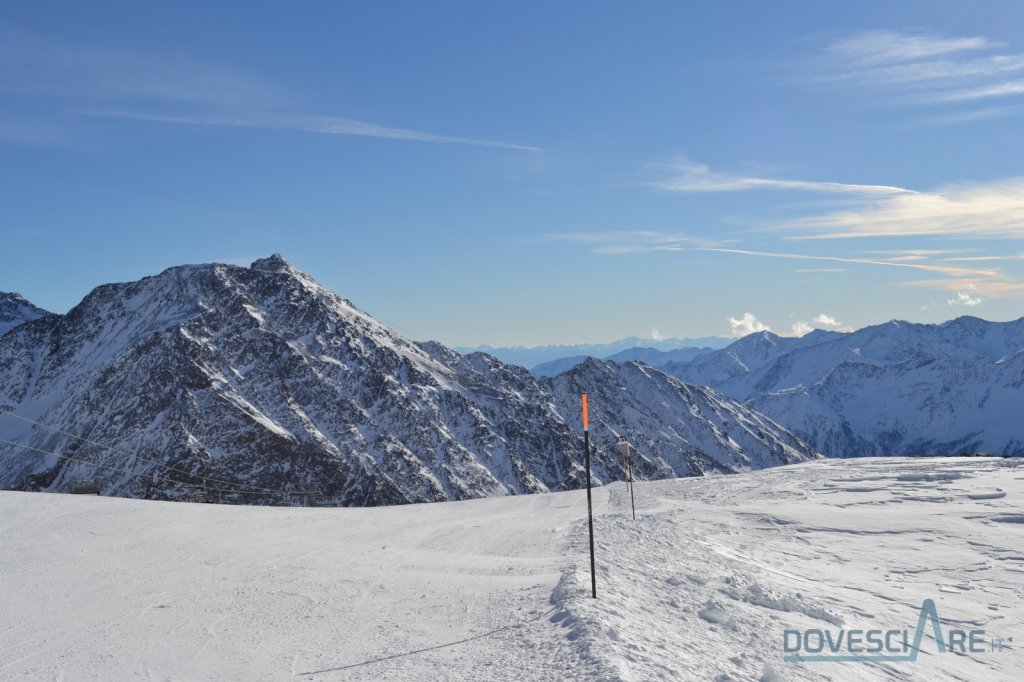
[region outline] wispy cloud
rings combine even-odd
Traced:
[[[671,163],[663,164],[649,164],[653,168],[658,169],[668,176],[653,183],[657,187],[667,191],[691,193],[710,192],[729,192],[762,189],[790,190],[834,194],[885,195],[913,193],[912,190],[892,186],[770,178],[734,174],[712,170],[709,166],[691,161],[684,156]]]
[[[1024,113],[1024,105],[1019,104],[1015,105],[1009,105],[986,107],[978,109],[971,109],[964,111],[957,111],[922,117],[915,121],[920,126],[942,126],[961,123],[966,123],[991,120],[1019,115]]]
[[[932,107],[963,105],[1024,94],[1024,80],[1015,77],[1024,73],[1024,54],[1004,51],[1005,45],[980,36],[963,37],[891,31],[868,31],[846,37],[825,45],[818,57],[809,66],[812,75],[805,74],[803,80],[811,84],[862,89],[886,97],[890,102]],[[920,123],[942,125],[987,120],[1022,113],[1013,107],[989,107],[985,109],[960,110],[922,119]]]
[[[43,100],[64,99],[67,110],[95,117],[130,119],[155,123],[238,127],[481,146],[530,151],[544,151],[533,146],[386,126],[340,117],[272,113],[276,110],[296,108],[295,96],[263,78],[234,66],[166,54],[149,54],[131,50],[71,44],[0,26],[0,91]],[[0,141],[31,141],[40,135],[23,128],[14,133],[0,129]],[[182,113],[183,109],[199,110],[199,113]]]
[[[276,114],[236,115],[205,114],[199,115],[175,115],[116,110],[84,110],[83,114],[96,117],[130,119],[155,123],[235,127],[292,131],[318,134],[358,136],[402,140],[482,146],[529,151],[545,151],[541,148],[504,142],[443,135],[407,129],[387,127],[372,123],[337,117]]]
[[[280,102],[283,96],[281,90],[245,70],[222,64],[170,55],[148,55],[124,49],[68,44],[0,25],[0,90],[40,96],[71,98],[78,101],[135,101],[183,103],[213,107],[268,106]]]
[[[607,231],[556,233],[545,235],[543,242],[568,242],[588,245],[593,253],[609,255],[619,255],[665,251],[679,251],[688,248],[724,246],[737,241],[729,239],[712,239],[679,233],[670,233],[654,231],[638,230],[634,231]]]
[[[971,276],[994,277],[999,276],[1000,272],[994,269],[981,269],[942,265],[904,262],[880,259],[874,259],[778,252],[761,251],[727,248],[698,248],[693,250],[768,258],[833,262],[902,268],[942,274],[957,277],[967,277]]]
[[[825,51],[848,61],[866,64],[873,64],[908,61],[960,52],[977,50],[993,46],[986,38],[978,36],[972,37],[948,37],[931,34],[910,34],[891,31],[876,30],[864,32],[838,40],[827,47]]]
[[[987,85],[979,87],[958,90],[934,96],[934,102],[954,102],[1024,94],[1024,79]]]
[[[907,262],[879,259],[843,257],[780,252],[772,252],[725,248],[704,248],[693,250],[715,252],[755,257],[836,262],[903,269],[941,275],[940,279],[922,279],[897,282],[905,286],[917,286],[955,292],[960,291],[967,291],[993,298],[1012,297],[1017,298],[1024,297],[1024,282],[998,268],[979,268],[950,265],[939,262]]]
[[[791,222],[786,226],[802,233],[790,238],[795,239],[828,239],[890,236],[950,235],[977,238],[1024,238],[1024,176],[987,183],[947,185],[929,192],[872,198],[855,207],[802,218]]]
[[[911,280],[899,282],[899,286],[905,286],[942,290],[954,293],[962,291],[973,292],[986,298],[1024,298],[1024,281],[1007,276],[1001,276],[997,278],[966,278]]]

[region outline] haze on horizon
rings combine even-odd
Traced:
[[[178,3],[167,7],[43,2],[9,7],[0,23],[1,242],[5,253],[0,290],[17,291],[41,307],[63,313],[97,285],[140,278],[178,264],[219,261],[244,265],[276,251],[339,294],[409,337],[461,346],[571,344],[637,337],[734,336],[767,328],[779,334],[862,327],[892,319],[937,323],[966,313],[996,321],[1020,318],[1024,296],[1024,81],[1024,5],[921,0],[910,2],[681,5],[563,4],[395,3],[379,6]]]

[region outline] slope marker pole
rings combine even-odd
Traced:
[[[633,481],[631,471],[630,456],[632,452],[632,447],[628,442],[625,436],[620,435],[617,440],[618,445],[622,459],[622,464],[624,479],[624,483],[628,484],[631,498],[632,514],[634,521],[636,517],[635,512],[635,500],[633,492]]]
[[[630,456],[632,453],[632,447],[628,445],[628,454],[626,459],[627,465],[627,473],[631,498],[632,514],[633,520],[636,520],[635,503],[633,483],[633,479],[631,471],[631,460]]]
[[[597,599],[593,522],[591,488],[591,463],[590,458],[589,435],[588,402],[587,393],[582,394],[582,407],[584,438],[584,443],[587,489],[588,518],[589,532],[591,579],[592,579],[592,597]]]

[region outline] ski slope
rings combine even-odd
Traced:
[[[1024,678],[1024,459],[866,459],[817,461],[749,473],[636,484],[638,520],[630,518],[628,493],[620,482],[594,490],[599,600],[590,600],[584,491],[366,509],[315,509],[218,506],[34,493],[0,492],[0,679],[295,680],[1012,680]],[[929,630],[919,657],[913,662],[786,663],[782,653],[784,629],[914,628],[923,599],[934,599],[943,627],[978,628],[1007,639],[1002,653],[938,654]]]

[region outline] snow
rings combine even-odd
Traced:
[[[1012,680],[1024,675],[1020,646],[1007,640],[1002,653],[938,654],[928,631],[920,658],[912,662],[786,663],[782,651],[783,629],[913,628],[923,599],[934,599],[943,627],[980,628],[992,636],[1014,637],[1024,623],[1024,461],[980,458],[818,460],[744,474],[636,483],[637,521],[630,519],[628,493],[620,482],[594,489],[599,599],[590,599],[584,491],[378,508],[314,509],[206,505],[36,493],[0,492],[0,679],[401,680],[879,680]]]
[[[689,382],[710,386],[771,418],[827,456],[934,454],[967,453],[1024,454],[1024,435],[1017,415],[1023,396],[1020,378],[1024,369],[1024,318],[1008,322],[988,322],[977,318],[963,317],[938,325],[893,322],[844,333],[811,334],[799,339],[778,337],[766,331],[744,337],[723,350],[704,354],[687,363],[671,363],[664,370]]]

